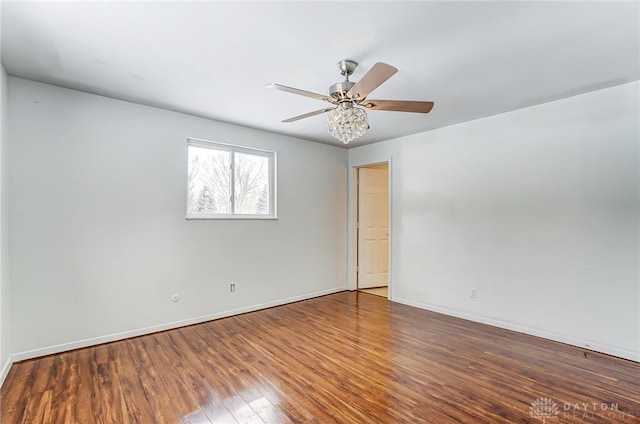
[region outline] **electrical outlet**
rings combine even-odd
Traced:
[[[477,289],[475,288],[471,288],[470,291],[470,297],[475,299],[477,296]]]
[[[235,292],[235,287],[236,289],[235,285],[236,287],[235,283],[230,283],[230,292]]]

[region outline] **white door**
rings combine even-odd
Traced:
[[[358,203],[358,288],[384,287],[388,285],[388,256],[389,224],[388,213],[389,209],[388,192],[388,168],[378,167],[374,168],[359,168]]]

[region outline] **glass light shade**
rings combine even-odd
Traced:
[[[346,144],[363,135],[368,127],[367,116],[366,112],[363,108],[355,107],[349,103],[342,103],[335,109],[328,113],[327,126],[329,134],[342,142]]]

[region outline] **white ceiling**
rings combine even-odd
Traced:
[[[192,2],[16,2],[2,1],[2,64],[11,75],[325,143],[340,144],[327,134],[323,115],[292,123],[280,123],[285,118],[320,109],[326,104],[316,100],[264,88],[267,83],[274,82],[324,94],[332,83],[342,80],[335,63],[348,57],[361,63],[352,79],[357,81],[376,61],[386,62],[400,69],[398,73],[368,97],[377,99],[430,100],[436,103],[430,114],[369,111],[370,130],[352,146],[389,139],[467,121],[640,79],[640,10],[638,2]]]

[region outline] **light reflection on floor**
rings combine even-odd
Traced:
[[[235,395],[222,400],[223,407],[211,408],[198,409],[184,417],[184,421],[193,424],[209,424],[214,423],[235,424],[236,422],[243,423],[282,423],[289,422],[277,409],[275,405],[265,397],[261,396],[249,402],[238,395]],[[215,404],[217,399],[213,399],[211,404]]]

